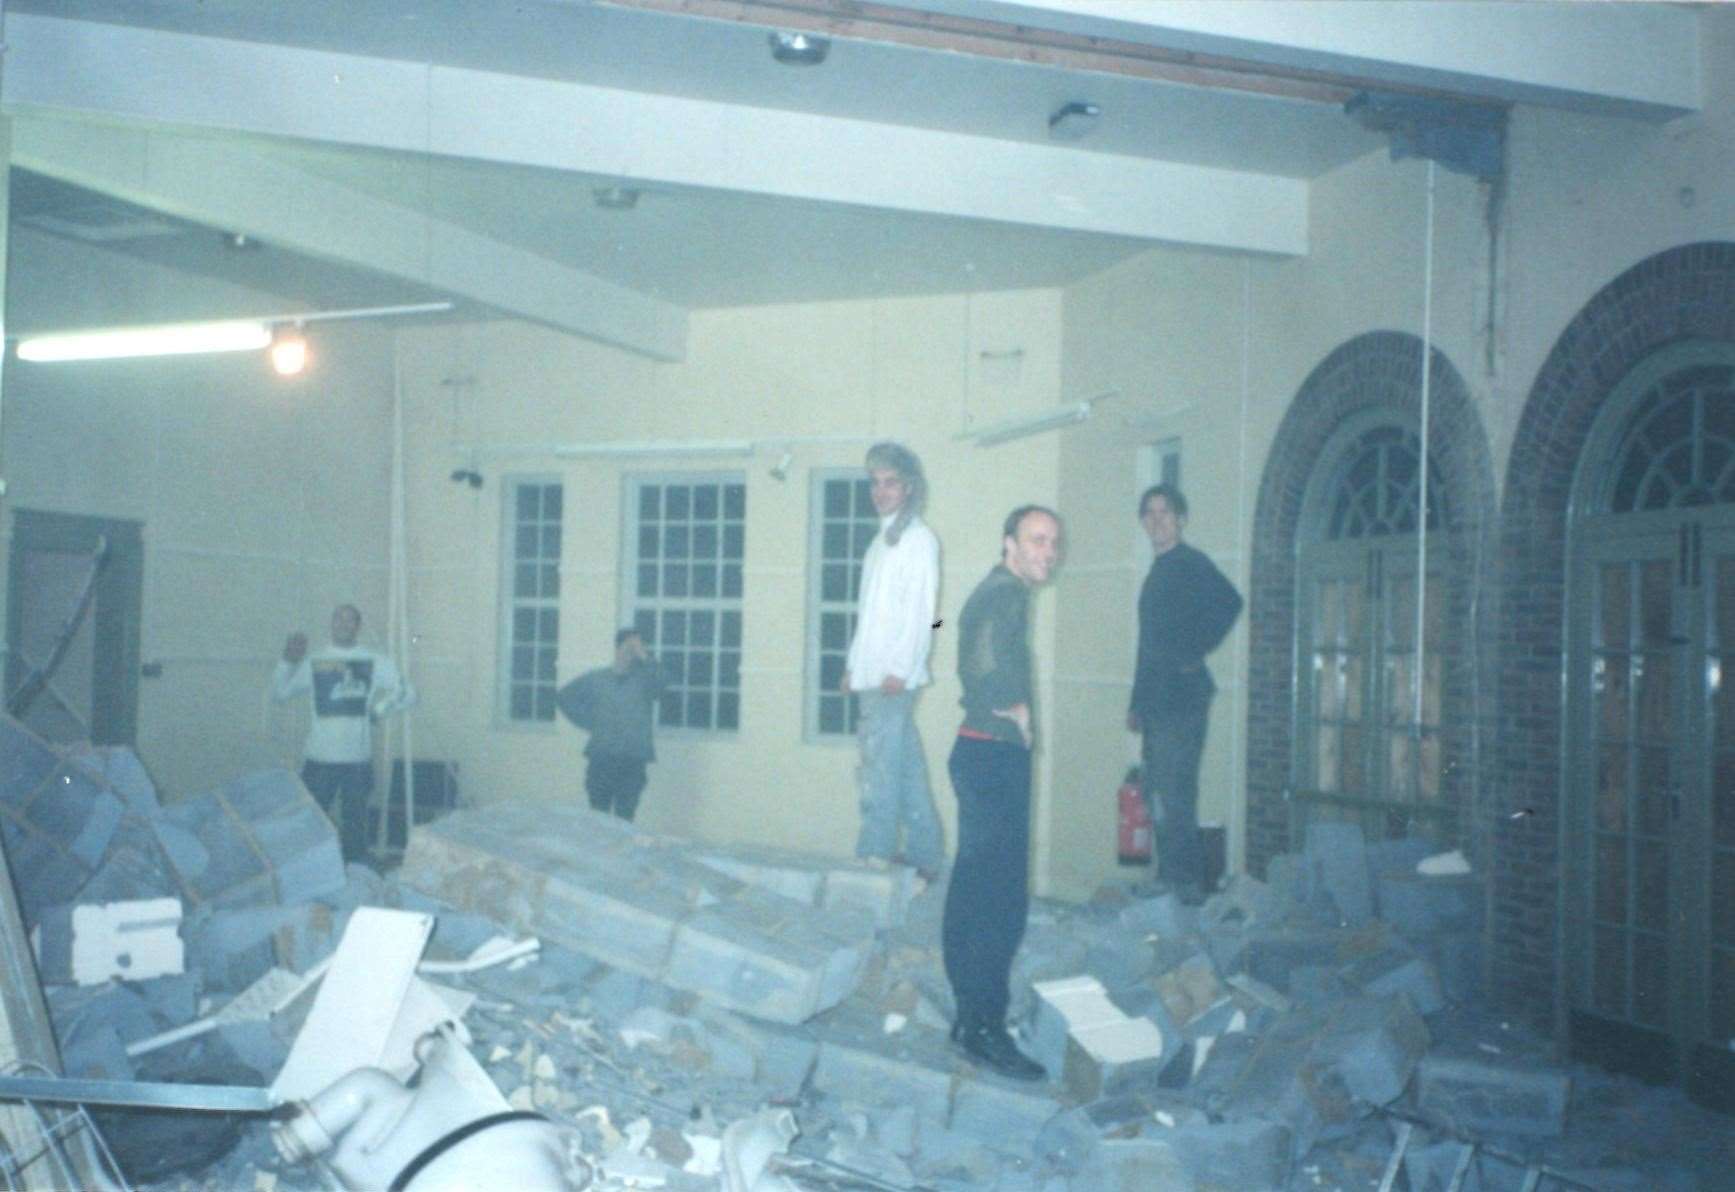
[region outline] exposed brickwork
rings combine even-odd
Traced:
[[[1401,332],[1373,332],[1348,341],[1332,352],[1304,382],[1280,426],[1262,478],[1253,530],[1249,603],[1248,862],[1260,874],[1271,856],[1291,848],[1289,808],[1282,794],[1291,781],[1295,703],[1292,670],[1295,662],[1296,550],[1307,485],[1330,440],[1348,418],[1388,410],[1395,420],[1416,426],[1420,416],[1421,340]],[[1442,353],[1433,351],[1430,390],[1430,452],[1438,485],[1460,531],[1444,569],[1449,581],[1446,640],[1483,643],[1482,683],[1492,686],[1487,636],[1472,633],[1471,617],[1479,571],[1485,570],[1495,515],[1493,472],[1486,436],[1461,377]],[[1469,845],[1473,786],[1472,747],[1477,672],[1468,649],[1447,656],[1443,695],[1443,799],[1461,812],[1447,828],[1452,838]]]
[[[1563,724],[1560,687],[1566,612],[1566,527],[1573,477],[1598,415],[1619,381],[1648,355],[1672,343],[1693,338],[1735,340],[1735,242],[1684,245],[1649,258],[1618,277],[1591,299],[1560,336],[1535,380],[1517,428],[1507,474],[1501,518],[1500,612],[1495,643],[1500,660],[1499,707],[1503,709],[1498,756],[1489,760],[1486,828],[1492,850],[1493,895],[1491,977],[1514,1011],[1546,1019],[1556,997],[1555,920],[1561,884],[1558,852]]]

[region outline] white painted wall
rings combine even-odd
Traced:
[[[3,568],[9,552],[13,510],[21,507],[144,522],[142,660],[163,663],[162,678],[139,680],[139,751],[166,797],[197,794],[253,766],[297,760],[304,720],[302,709],[267,707],[262,696],[285,634],[296,627],[323,641],[333,604],[354,600],[364,611],[363,640],[381,641],[385,622],[390,371],[389,338],[378,329],[323,327],[315,338],[315,365],[305,377],[286,382],[272,375],[263,354],[43,365],[8,360],[5,374]],[[131,312],[190,306],[230,313],[280,309],[282,299],[218,285],[91,247],[16,235],[8,277],[12,308],[27,307],[33,325],[98,325],[128,318]]]

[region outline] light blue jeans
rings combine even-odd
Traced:
[[[914,692],[907,691],[893,695],[871,690],[858,693],[860,716],[858,729],[862,760],[859,771],[861,824],[856,851],[858,857],[891,859],[900,856],[899,841],[900,826],[905,837],[901,857],[908,864],[929,874],[938,871],[945,860],[941,831],[932,796],[924,752],[913,721]]]

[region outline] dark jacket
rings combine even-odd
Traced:
[[[995,709],[1006,709],[1020,703],[1032,705],[1032,664],[1027,635],[1029,588],[1002,565],[997,565],[968,597],[959,619],[959,673],[963,688],[961,703],[965,711],[964,728],[1023,746],[1018,726],[1010,719],[993,714]]]
[[[601,753],[628,757],[648,762],[655,758],[652,740],[652,709],[664,685],[659,666],[648,662],[638,662],[622,675],[611,666],[595,669],[566,684],[557,695],[558,708],[574,725],[589,730],[590,738],[585,750],[586,757]]]
[[[1139,644],[1130,711],[1144,718],[1196,713],[1207,707],[1216,687],[1203,659],[1223,641],[1243,607],[1242,597],[1205,554],[1183,542],[1155,558],[1141,590],[1138,605]]]

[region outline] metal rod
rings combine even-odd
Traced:
[[[145,1108],[200,1110],[221,1112],[269,1114],[277,1109],[267,1089],[245,1086],[212,1085],[13,1076],[0,1076],[0,1100],[37,1101]]]

